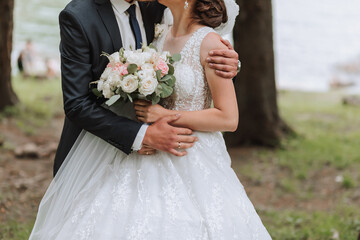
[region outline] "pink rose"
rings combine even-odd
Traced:
[[[166,62],[161,59],[160,59],[155,67],[156,70],[161,70],[161,73],[164,77],[164,75],[168,74],[169,68]]]
[[[126,64],[116,63],[114,69],[113,67],[113,71],[115,71],[119,72],[120,75],[123,76],[128,74],[127,67],[129,66]]]
[[[127,69],[128,65],[126,64],[124,65],[122,65],[121,69],[120,67],[120,72],[121,76],[127,75],[128,74],[128,70]]]

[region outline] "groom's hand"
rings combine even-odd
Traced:
[[[206,59],[206,60],[209,65],[209,67],[214,69],[217,75],[221,77],[231,79],[235,77],[237,75],[238,71],[238,54],[233,48],[230,42],[226,40],[222,39],[222,43],[229,49],[214,50],[210,52],[209,51],[209,55]]]
[[[143,155],[152,155],[156,153],[156,149],[154,149],[146,145],[143,145],[141,149],[137,151],[138,154]]]
[[[145,136],[143,140],[143,144],[155,149],[166,152],[170,153],[176,156],[183,156],[188,153],[184,150],[192,147],[197,140],[196,136],[191,136],[192,130],[185,128],[172,127],[169,123],[173,122],[179,119],[180,115],[171,115],[162,118],[157,121],[148,127]]]

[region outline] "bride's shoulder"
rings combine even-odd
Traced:
[[[209,32],[204,38],[201,44],[200,49],[200,55],[202,64],[204,61],[205,63],[205,59],[208,55],[210,51],[214,50],[227,49],[226,45],[221,41],[222,39],[222,37],[218,34],[215,32]]]

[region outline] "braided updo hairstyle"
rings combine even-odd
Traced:
[[[195,1],[192,10],[193,18],[195,22],[213,28],[215,28],[228,21],[228,18],[226,8],[224,1],[225,0],[192,0]]]

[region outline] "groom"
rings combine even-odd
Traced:
[[[102,52],[113,53],[122,47],[135,49],[140,47],[142,43],[151,43],[154,37],[154,25],[162,21],[165,7],[157,2],[138,2],[130,0],[72,0],[60,14],[59,19],[61,41],[60,45],[63,95],[65,115],[66,114],[63,130],[54,163],[54,175],[56,174],[80,133],[83,129],[99,137],[127,154],[137,150],[141,155],[151,153],[151,149],[156,149],[179,156],[184,156],[187,152],[183,150],[191,147],[197,139],[193,135],[190,129],[172,127],[171,122],[176,120],[180,116],[170,116],[163,118],[149,126],[128,119],[117,115],[101,106],[101,102],[89,91],[89,83],[98,80],[107,64],[107,58],[100,56]],[[237,55],[229,44],[229,51],[216,51],[208,59],[220,75],[230,78],[236,76],[237,60]]]

